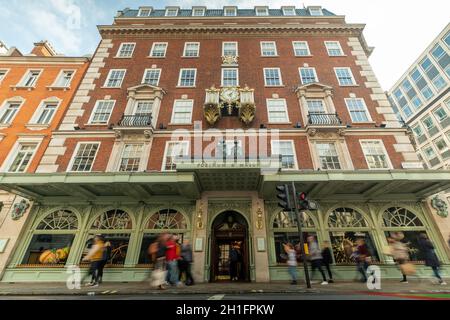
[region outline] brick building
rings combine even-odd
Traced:
[[[0,173],[34,173],[51,139],[52,133],[58,127],[87,68],[89,59],[80,57],[69,57],[58,55],[47,41],[36,42],[31,54],[23,54],[16,48],[5,49],[0,57]],[[0,198],[2,205],[0,231],[3,242],[8,244],[4,252],[0,252],[0,274],[6,264],[10,253],[14,251],[25,219],[15,220],[9,214],[15,206],[24,201],[25,206],[30,206],[29,202],[20,197],[2,191]],[[22,213],[27,217],[28,211]]]
[[[74,98],[33,175],[0,174],[0,187],[36,201],[21,244],[12,257],[2,281],[62,281],[67,277],[64,266],[78,264],[95,234],[104,233],[115,249],[105,275],[107,281],[138,281],[148,276],[147,248],[159,233],[169,231],[192,241],[194,250],[194,271],[197,281],[230,280],[228,256],[231,245],[239,247],[241,253],[240,280],[261,281],[288,279],[282,243],[299,241],[295,219],[276,205],[275,185],[290,181],[320,204],[319,210],[302,213],[302,223],[306,233],[316,235],[320,242],[327,240],[332,243],[338,278],[354,278],[354,263],[348,252],[357,238],[364,238],[370,249],[373,261],[382,265],[385,276],[396,277],[398,272],[384,252],[389,232],[402,230],[417,250],[417,233],[426,232],[436,244],[439,257],[446,263],[450,262],[430,215],[421,201],[431,194],[449,187],[449,173],[423,170],[405,129],[401,127],[367,60],[373,49],[366,44],[363,35],[364,24],[347,24],[345,18],[320,7],[270,9],[266,7],[209,9],[200,6],[191,9],[142,7],[118,12],[113,24],[98,26],[102,39]],[[43,250],[69,248],[70,252],[62,258],[38,261]],[[416,261],[424,259],[418,251],[412,249],[411,258]]]

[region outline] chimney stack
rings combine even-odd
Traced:
[[[30,54],[32,54],[37,56],[46,57],[56,56],[57,54],[56,52],[48,41],[42,41],[34,43],[34,47]]]

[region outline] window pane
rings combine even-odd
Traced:
[[[311,83],[318,82],[317,78],[316,77],[316,73],[314,68],[300,68],[300,73],[302,84],[306,84]]]
[[[329,56],[341,56],[343,55],[339,42],[325,42],[326,46]]]
[[[99,147],[99,144],[95,144],[88,143],[84,144],[80,144],[80,145],[74,159],[71,171],[90,171],[92,167],[93,163],[94,160]]]
[[[264,74],[265,78],[266,86],[280,86],[281,84],[280,70],[276,68],[266,69],[268,68],[264,69]]]
[[[37,148],[37,144],[35,143],[32,143],[28,144],[20,144],[16,155],[8,171],[11,172],[24,172],[32,158],[36,148]]]
[[[33,235],[30,244],[27,249],[21,264],[34,265],[63,265],[65,264],[71,248],[75,235],[71,234],[62,235],[60,234],[41,234],[37,235]]]
[[[199,53],[199,44],[197,43],[186,43],[185,47],[184,56],[187,57],[198,57]]]
[[[295,56],[308,56],[310,55],[309,48],[307,42],[294,42],[293,44],[294,48]]]
[[[336,264],[356,264],[355,256],[355,251],[357,247],[361,242],[358,242],[358,239],[363,240],[371,258],[375,262],[379,261],[379,256],[371,235],[369,232],[338,231],[330,232],[330,237],[332,248],[333,253]]]
[[[226,56],[237,56],[237,43],[231,42],[224,42],[223,47],[223,55]]]
[[[135,46],[135,44],[133,43],[125,43],[121,45],[120,50],[118,56],[121,57],[131,57],[133,53]]]
[[[165,43],[155,43],[153,46],[151,54],[152,57],[165,57],[166,53],[167,44]]]
[[[350,69],[348,68],[336,68],[335,71],[340,85],[342,86],[349,85],[353,85],[355,84],[353,78],[353,76]]]
[[[56,104],[45,104],[45,105],[42,109],[41,113],[36,123],[39,124],[49,124],[56,110],[57,106]]]
[[[181,71],[180,84],[178,85],[185,87],[191,87],[195,86],[195,82],[196,70],[194,69],[182,69]]]
[[[184,123],[190,123],[191,121],[191,117],[193,105],[193,102],[189,100],[186,101],[178,100],[175,103],[173,113],[173,117],[172,122],[177,124]]]
[[[6,108],[1,115],[0,120],[0,124],[10,124],[15,116],[19,109],[20,105],[19,103],[8,103],[6,107]]]
[[[272,99],[267,101],[267,105],[269,117],[269,122],[288,122],[288,120],[287,109],[285,100],[280,100]]]
[[[321,168],[325,170],[330,169],[341,169],[341,168],[337,151],[334,143],[318,143],[316,145],[318,153],[320,164],[321,162]]]
[[[369,168],[370,169],[380,169],[384,168],[385,169],[390,168],[387,161],[387,157],[382,146],[381,142],[377,141],[364,141],[362,143],[363,151],[365,155]]]
[[[158,86],[159,84],[160,73],[160,69],[153,69],[149,70],[146,70],[146,72],[144,78],[144,82],[142,83],[148,84],[154,86]]]
[[[111,245],[111,251],[110,258],[107,262],[107,266],[110,265],[110,266],[119,265],[124,265],[128,250],[128,247],[130,238],[130,234],[104,234],[105,242],[109,242]],[[88,239],[83,250],[82,257],[86,256],[93,244],[93,239],[95,235],[93,234],[89,234]]]
[[[276,56],[276,46],[274,42],[262,42],[261,44],[262,56]]]
[[[222,77],[223,75],[222,82],[222,86],[237,86],[238,84],[238,70],[236,69],[223,69],[222,72]]]
[[[106,124],[108,121],[113,108],[115,103],[115,101],[99,101],[95,109],[92,119],[91,123]]]
[[[352,99],[346,99],[346,104],[351,116],[353,122],[368,122],[369,120],[368,114],[367,111],[365,104],[362,99],[350,98]]]

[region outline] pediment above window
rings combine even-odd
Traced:
[[[163,95],[167,93],[166,92],[163,88],[146,84],[139,84],[141,85],[134,86],[127,89],[128,97],[129,98],[140,98],[153,99],[158,97],[158,98],[162,99]]]
[[[296,90],[295,91],[298,97],[298,98],[305,97],[323,97],[332,96],[333,94],[333,87],[320,83],[311,83],[307,84],[298,86]]]

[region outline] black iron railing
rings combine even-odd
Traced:
[[[151,126],[152,124],[152,115],[150,114],[140,114],[136,115],[123,115],[121,119],[118,124],[119,127],[144,127]]]
[[[337,113],[332,114],[318,113],[309,113],[308,116],[308,123],[311,125],[340,125],[343,123],[342,122],[338,116]]]

